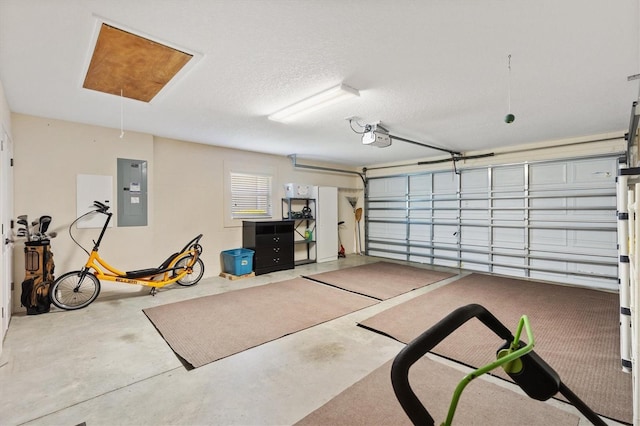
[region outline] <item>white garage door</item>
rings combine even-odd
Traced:
[[[617,289],[617,261],[615,184],[617,157],[599,157],[581,159],[498,166],[463,170],[458,174],[448,171],[375,178],[369,180],[366,202],[367,252],[371,255],[501,274],[547,280],[597,288]]]

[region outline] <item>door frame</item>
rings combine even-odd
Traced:
[[[12,140],[4,128],[0,124],[0,223],[2,238],[1,242],[2,246],[2,250],[0,250],[0,320],[1,324],[0,335],[0,354],[2,349],[2,344],[11,320],[12,309],[13,277],[13,204],[14,199],[13,186],[13,144]]]

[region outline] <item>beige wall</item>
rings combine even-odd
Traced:
[[[220,274],[220,251],[242,246],[242,231],[240,226],[225,226],[223,197],[225,164],[241,164],[257,169],[268,168],[274,172],[274,217],[281,214],[280,197],[284,195],[283,185],[288,182],[362,189],[362,182],[357,176],[295,169],[288,158],[185,142],[127,131],[121,140],[119,130],[17,114],[12,114],[15,146],[15,215],[28,214],[30,221],[46,213],[53,217],[51,228],[60,234],[52,242],[57,276],[69,270],[79,269],[87,257],[70,239],[67,228],[76,217],[76,176],[80,174],[113,175],[114,191],[117,178],[117,158],[148,160],[149,221],[146,227],[114,227],[109,229],[101,247],[101,255],[116,267],[126,271],[156,266],[198,233],[203,233],[205,277]],[[24,258],[21,244],[15,244],[14,279],[18,288],[24,277]],[[126,291],[135,292],[149,290],[123,284],[103,283],[102,297]],[[98,233],[96,229],[79,229],[73,228],[74,236],[89,250]],[[346,235],[353,235],[352,209],[344,199],[340,207],[351,229],[342,232]],[[353,251],[353,242],[346,241],[347,252]],[[14,289],[14,299],[19,306],[19,294]],[[114,192],[114,205],[117,200]]]
[[[57,276],[67,271],[79,269],[87,259],[85,253],[72,242],[67,231],[68,226],[76,217],[76,180],[78,174],[113,176],[115,185],[118,158],[129,158],[153,161],[153,136],[128,131],[123,139],[119,138],[119,130],[79,124],[56,120],[38,118],[19,114],[12,114],[14,137],[14,215],[27,214],[30,222],[45,214],[52,215],[50,230],[58,231],[58,237],[52,241]],[[114,265],[126,270],[148,267],[159,261],[150,258],[147,253],[151,248],[155,227],[150,226],[130,228],[111,227],[100,251]],[[20,284],[24,278],[24,262],[23,245],[17,241],[14,250],[14,308],[19,304]],[[74,235],[89,251],[92,245],[91,241],[99,236],[96,229],[74,229]],[[149,202],[153,203],[153,167],[149,167]],[[115,284],[108,283],[102,288],[107,294]],[[154,212],[150,211],[149,222],[153,223]]]
[[[348,188],[356,187],[363,188],[360,178],[341,174],[295,170],[288,158],[172,140],[157,137],[154,146],[155,193],[154,208],[157,224],[163,224],[162,232],[155,233],[156,250],[163,251],[155,253],[161,257],[165,255],[164,248],[172,246],[177,241],[185,240],[183,244],[192,236],[204,233],[202,243],[205,250],[205,268],[216,275],[220,272],[219,255],[221,251],[242,246],[241,221],[231,222],[227,217],[224,200],[225,196],[225,171],[230,168],[241,167],[255,171],[268,170],[273,172],[275,189],[273,210],[275,219],[281,217],[281,205],[280,200],[284,195],[284,183],[293,182],[314,185],[343,187]],[[184,165],[176,167],[177,160]],[[341,204],[348,204],[345,199]]]

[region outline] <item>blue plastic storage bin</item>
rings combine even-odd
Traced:
[[[223,251],[222,252],[223,262],[224,268],[224,272],[234,275],[243,275],[251,273],[253,269],[253,260],[254,250],[243,248],[239,248]]]

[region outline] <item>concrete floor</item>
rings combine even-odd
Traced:
[[[337,261],[303,266],[257,277],[232,281],[218,277],[205,279],[193,288],[170,287],[151,297],[146,289],[133,293],[102,295],[90,307],[77,311],[61,311],[52,307],[51,313],[37,316],[15,315],[8,330],[0,363],[0,425],[76,425],[84,422],[88,425],[288,425],[296,422],[395,356],[404,345],[394,340],[356,326],[356,323],[390,307],[454,281],[459,276],[391,299],[362,310],[192,370],[187,371],[141,310],[149,307],[279,281],[317,272],[322,272],[379,260],[362,256],[351,255]],[[576,409],[554,400],[547,403],[577,414]],[[509,389],[516,387],[498,379],[490,380]],[[590,423],[582,418],[581,425]]]

